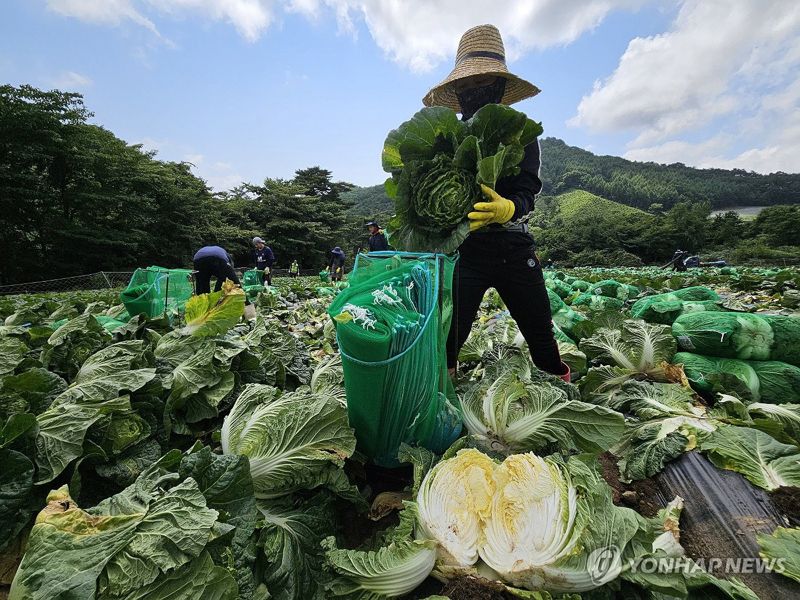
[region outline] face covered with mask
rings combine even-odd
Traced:
[[[454,90],[462,110],[463,120],[471,118],[477,110],[486,105],[500,103],[504,95],[506,84],[506,79],[502,77],[484,76],[483,77],[471,78],[455,82]]]

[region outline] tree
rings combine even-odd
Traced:
[[[753,234],[765,236],[769,244],[775,246],[781,246],[800,245],[800,205],[792,206],[777,206],[766,208],[760,212],[753,223]]]

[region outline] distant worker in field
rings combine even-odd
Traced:
[[[234,269],[233,259],[225,249],[219,246],[211,246],[204,246],[197,251],[193,257],[193,267],[196,272],[195,279],[195,290],[197,294],[205,294],[210,292],[210,281],[212,277],[216,278],[214,291],[220,291],[225,280],[229,280],[238,285],[242,285]],[[245,317],[249,320],[255,319],[255,307],[246,300],[245,311]]]
[[[345,254],[341,248],[337,246],[331,252],[328,267],[330,274],[331,281],[341,281],[344,272]]]
[[[687,267],[685,263],[686,259],[690,256],[689,252],[677,249],[673,255],[670,261],[661,268],[667,268],[672,267],[673,271],[683,272],[687,270]]]
[[[292,262],[289,269],[289,273],[290,277],[299,277],[299,265],[296,259],[292,261]]]
[[[370,234],[368,241],[369,252],[388,251],[389,249],[389,245],[385,235],[376,221],[369,221],[366,225]]]
[[[254,246],[253,255],[254,268],[264,272],[264,279],[267,285],[271,285],[272,277],[271,269],[275,261],[275,257],[273,252],[269,246],[267,246],[263,239],[259,237],[254,237],[252,241]]]
[[[550,306],[541,265],[535,251],[534,241],[521,218],[533,210],[536,196],[541,190],[539,143],[535,141],[525,147],[519,174],[498,180],[494,190],[484,187],[485,201],[475,203],[473,212],[468,213],[471,233],[459,248],[460,257],[454,273],[453,292],[454,314],[447,344],[448,368],[454,374],[459,351],[467,338],[485,292],[491,287],[495,288],[506,305],[528,345],[533,362],[540,369],[569,381],[570,369],[562,362],[553,332]],[[422,102],[427,106],[444,106],[462,114],[462,120],[468,120],[482,107],[489,104],[512,104],[534,96],[540,91],[536,86],[508,72],[503,41],[497,28],[492,25],[481,25],[468,30],[459,42],[454,69],[444,80],[430,90]]]

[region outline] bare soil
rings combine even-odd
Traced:
[[[659,490],[657,486],[652,480],[648,479],[624,483],[620,481],[620,474],[617,464],[617,457],[607,452],[598,457],[602,476],[611,487],[613,502],[617,505],[626,506],[635,510],[640,514],[646,517],[654,517],[664,506],[659,498]]]
[[[780,511],[782,515],[786,517],[793,526],[800,526],[800,489],[784,487],[770,493],[770,497],[776,508]]]

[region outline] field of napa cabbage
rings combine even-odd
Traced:
[[[800,375],[800,269],[695,269],[678,274],[655,268],[583,269],[545,272],[558,347],[573,373],[570,385],[535,369],[525,342],[497,293],[490,289],[462,352],[455,387],[463,422],[462,435],[442,454],[404,443],[397,454],[398,469],[369,465],[348,417],[346,375],[328,307],[343,288],[313,278],[276,278],[274,289],[249,291],[258,312],[255,321],[243,321],[244,294],[235,289],[192,300],[186,310],[152,319],[125,314],[116,290],[0,296],[0,598],[45,600],[60,598],[236,599],[531,598],[742,598],[796,597],[800,575]],[[662,473],[691,453],[729,485],[747,486],[781,521],[743,521],[728,546],[732,557],[745,543],[765,560],[781,558],[787,567],[774,574],[718,574],[694,569],[704,555],[695,528],[706,483],[691,498],[665,497],[657,484]],[[648,560],[673,565],[646,575],[633,567]]]

